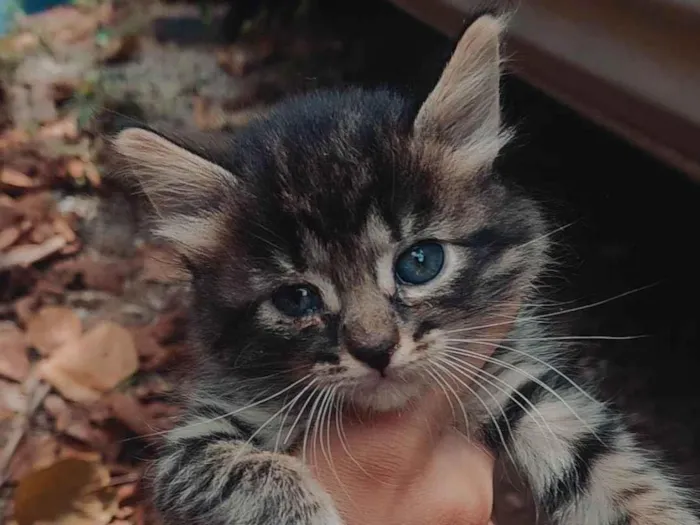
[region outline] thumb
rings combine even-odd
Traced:
[[[337,468],[357,470],[358,463],[363,467],[366,473],[383,477],[389,472],[393,472],[392,478],[401,477],[401,472],[409,475],[417,469],[421,469],[429,456],[428,452],[434,448],[446,430],[451,427],[453,414],[449,402],[441,391],[430,391],[409,406],[399,411],[380,413],[350,411],[343,416],[338,426],[338,431],[331,434],[331,453]],[[307,457],[318,457],[319,455],[307,450]]]

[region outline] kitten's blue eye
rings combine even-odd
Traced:
[[[312,287],[301,285],[285,286],[276,291],[272,298],[273,305],[281,312],[291,317],[303,317],[313,315],[321,309],[322,303],[320,296]]]
[[[443,246],[435,242],[422,242],[413,246],[401,254],[397,260],[395,267],[395,273],[400,282],[411,285],[419,285],[430,281],[439,275],[444,265],[445,254]]]

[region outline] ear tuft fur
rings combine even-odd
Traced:
[[[224,225],[223,214],[217,206],[223,196],[232,194],[236,181],[234,176],[229,171],[155,132],[140,128],[129,128],[120,132],[111,145],[124,162],[124,174],[141,190],[152,205],[156,216],[156,234],[173,243],[183,255],[189,256],[206,253],[217,245],[221,231]]]
[[[484,15],[475,20],[466,30],[457,45],[454,52],[437,84],[420,109],[414,123],[414,135],[421,140],[436,141],[457,152],[474,155],[488,162],[494,159],[506,139],[501,133],[500,110],[500,36],[504,29],[505,18]]]

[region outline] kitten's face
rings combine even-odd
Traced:
[[[541,221],[535,208],[526,200],[509,192],[489,170],[500,145],[498,114],[497,24],[490,18],[467,31],[436,89],[415,118],[400,99],[387,93],[318,94],[286,104],[233,137],[218,137],[204,149],[190,142],[176,145],[153,133],[136,129],[124,131],[116,141],[121,153],[136,160],[145,177],[143,187],[162,219],[160,233],[178,245],[192,272],[195,292],[194,325],[196,340],[223,372],[237,378],[276,377],[317,388],[332,388],[351,402],[380,409],[397,407],[443,378],[462,376],[468,352],[488,353],[492,346],[450,341],[469,338],[493,341],[502,338],[542,260]]]

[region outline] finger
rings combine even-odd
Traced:
[[[441,525],[482,525],[490,520],[493,503],[493,481],[494,459],[490,453],[480,446],[469,442],[456,432],[449,432],[443,439],[435,451],[429,468],[421,479],[427,498],[432,495],[434,508],[441,509],[446,518],[437,522]]]
[[[451,424],[451,410],[442,392],[430,392],[403,410],[389,413],[373,414],[351,412],[343,416],[335,432],[331,433],[330,445],[331,453],[336,467],[358,469],[358,462],[365,470],[377,473],[391,470],[400,476],[403,471],[413,471],[417,468],[421,468],[428,454]],[[307,457],[314,457],[308,450]],[[309,445],[317,448],[317,442]]]

